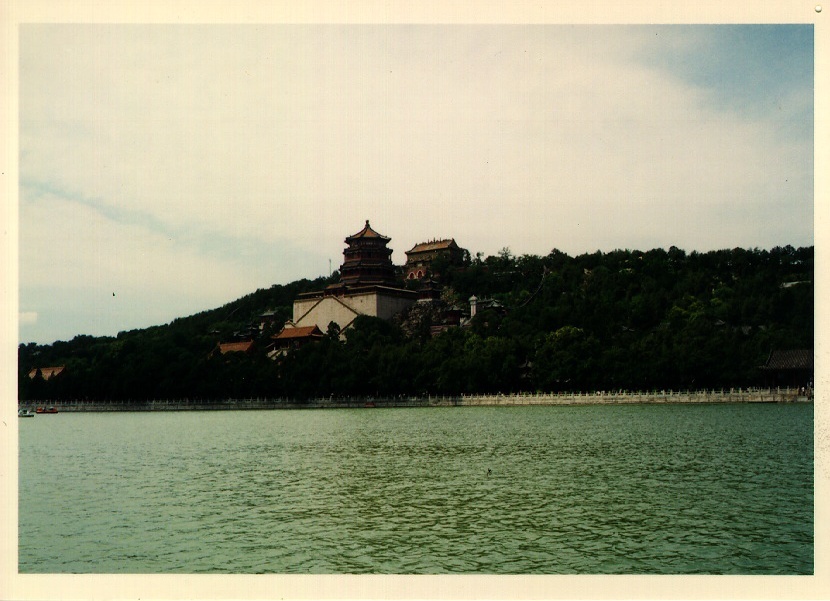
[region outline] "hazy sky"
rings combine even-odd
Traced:
[[[686,250],[813,245],[813,27],[809,25],[760,26],[324,25],[26,25],[20,27],[20,129],[19,268],[21,341],[51,342],[81,334],[102,335],[162,323],[224,304],[258,288],[324,275],[341,264],[344,237],[361,229],[366,219],[391,241],[396,264],[416,242],[451,236],[472,253],[546,254],[554,248],[570,253],[677,246]]]

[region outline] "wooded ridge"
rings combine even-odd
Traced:
[[[267,356],[273,336],[292,315],[292,303],[299,293],[319,290],[338,280],[338,274],[259,290],[223,306],[162,325],[106,337],[81,336],[47,345],[31,343],[19,345],[19,399],[149,400],[167,398],[221,398],[280,397],[300,400],[333,396],[377,396],[438,394],[725,388],[769,385],[768,375],[758,368],[774,349],[813,349],[814,329],[814,247],[767,249],[739,249],[687,253],[674,247],[667,250],[598,252],[571,257],[557,249],[545,256],[515,256],[506,248],[495,256],[467,258],[462,266],[433,264],[434,275],[443,288],[443,308],[418,304],[391,322],[362,316],[340,337],[333,327],[323,339],[275,359]],[[469,297],[498,301],[495,306],[480,308],[467,325],[435,333],[445,311],[454,308],[469,315]],[[235,335],[254,339],[248,353],[216,353],[218,343],[235,339]],[[43,378],[41,367],[65,366],[61,374]],[[260,315],[273,311],[273,322],[259,330]]]

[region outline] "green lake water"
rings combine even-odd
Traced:
[[[813,405],[721,405],[546,406],[516,407],[57,414],[19,420],[19,571],[23,573],[130,573],[667,574],[813,574]]]

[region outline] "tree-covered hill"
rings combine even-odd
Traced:
[[[674,247],[647,251],[621,250],[570,257],[556,249],[546,256],[513,256],[507,248],[489,258],[478,256],[461,266],[433,265],[444,291],[445,311],[454,305],[469,315],[469,296],[497,301],[496,306],[482,309],[470,323],[431,336],[429,326],[440,323],[441,308],[425,311],[420,306],[390,323],[367,317],[359,318],[341,341],[334,333],[275,362],[265,355],[271,336],[291,315],[292,302],[298,293],[324,288],[338,276],[301,281],[257,291],[217,309],[174,320],[170,324],[103,337],[82,336],[49,345],[23,344],[19,347],[19,399],[113,399],[268,397],[304,398],[334,395],[456,394],[463,392],[483,392],[702,388],[763,385],[763,375],[758,369],[773,349],[813,348],[814,299],[813,274],[814,249],[785,247],[770,250],[740,249],[687,253]],[[255,342],[249,353],[215,353],[218,342],[253,334]],[[65,373],[48,380],[27,377],[30,369],[65,364]],[[274,323],[258,332],[259,314],[274,311]]]

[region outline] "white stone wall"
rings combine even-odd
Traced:
[[[333,297],[325,297],[321,299],[297,300],[294,304],[294,324],[298,327],[303,327],[317,325],[323,332],[327,331],[329,323],[334,322],[342,329],[349,325],[360,313],[353,308],[349,303],[340,302]]]
[[[294,302],[293,313],[294,324],[299,327],[317,325],[323,332],[327,330],[329,323],[333,321],[339,325],[341,329],[346,327],[359,315],[366,315],[388,320],[414,303],[416,299],[401,298],[390,295],[379,294],[374,292],[336,297],[330,296],[312,299],[299,299]]]
[[[378,295],[373,292],[361,294],[353,295],[339,298],[345,303],[360,314],[376,317],[380,317],[378,314]]]

